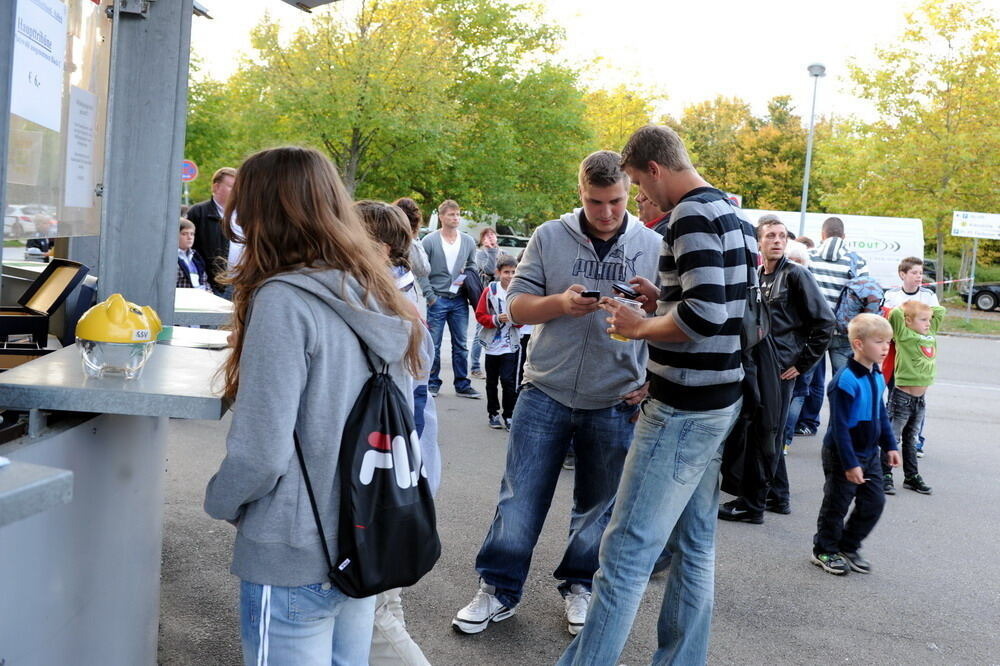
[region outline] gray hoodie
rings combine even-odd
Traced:
[[[325,582],[328,570],[294,448],[293,428],[299,436],[331,553],[336,555],[340,489],[337,468],[341,434],[346,420],[370,372],[352,329],[363,339],[373,355],[389,363],[389,371],[405,395],[412,396],[412,383],[402,364],[411,325],[398,317],[360,306],[361,288],[355,280],[336,270],[305,270],[279,275],[265,282],[257,291],[246,332],[240,367],[240,384],[227,441],[227,455],[208,484],[204,508],[211,517],[238,522],[231,572],[244,581],[282,586],[298,586]]]
[[[645,382],[647,350],[644,342],[622,342],[611,339],[607,333],[606,312],[600,310],[580,318],[561,316],[548,322],[534,326],[524,369],[524,382],[529,382],[563,405],[580,409],[603,409],[619,403],[623,395],[640,387]],[[628,213],[625,231],[602,261],[598,257],[589,238],[580,229],[580,208],[558,220],[546,222],[534,231],[507,294],[508,307],[522,294],[545,296],[561,293],[575,283],[589,290],[600,290],[602,296],[612,296],[611,283],[626,282],[637,274],[656,283],[662,237],[642,224],[636,217]]]

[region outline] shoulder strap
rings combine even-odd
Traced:
[[[296,453],[306,488],[317,529],[319,534],[324,554],[328,567],[328,577],[332,582],[334,568],[314,493],[305,462],[302,448],[297,433],[293,429],[293,437]]]

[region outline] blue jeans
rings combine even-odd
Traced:
[[[812,375],[808,387],[808,393],[804,398],[800,409],[797,422],[795,427],[807,427],[817,432],[820,425],[820,415],[823,404],[826,385],[826,364],[825,359],[822,355],[811,371]]]
[[[434,345],[435,353],[428,384],[430,390],[437,391],[442,384],[440,377],[440,359],[444,328],[447,323],[451,338],[452,352],[452,363],[455,390],[461,391],[472,387],[467,374],[467,362],[468,352],[466,344],[466,336],[468,327],[469,307],[466,300],[459,296],[451,298],[439,296],[433,305],[427,307],[428,324]]]
[[[240,604],[241,636],[244,665],[269,664],[276,666],[354,666],[368,663],[374,619],[375,597],[354,600],[329,583],[295,587],[279,587],[241,581]]]
[[[471,346],[470,361],[471,371],[474,372],[482,370],[481,362],[482,346],[479,335],[483,327],[477,323]]]
[[[651,398],[643,403],[611,519],[600,548],[600,568],[593,578],[592,597],[585,625],[558,661],[558,666],[591,664],[597,666],[617,664],[655,562],[667,544],[674,555],[658,621],[658,649],[653,658],[652,664],[702,664],[706,663],[714,594],[715,534],[719,494],[719,475],[723,444],[737,418],[743,400],[723,409],[701,412],[681,411]]]
[[[842,368],[846,366],[847,362],[854,354],[847,336],[839,333],[834,333],[828,350],[831,366],[831,376],[836,374]]]
[[[804,405],[810,394],[811,386],[817,368],[821,367],[825,375],[825,365],[822,360],[805,373],[798,376],[795,380],[791,401],[789,405],[784,432],[784,446],[789,446],[792,442],[795,430],[800,421],[800,415],[803,411]],[[818,427],[818,421],[815,425],[809,424],[812,428]]]
[[[553,576],[562,581],[559,590],[565,593],[574,582],[589,587],[598,563],[598,547],[610,515],[633,429],[630,420],[636,408],[622,403],[610,408],[590,410],[572,409],[561,404],[530,384],[524,384],[514,410],[505,470],[494,520],[476,559],[476,569],[484,583],[495,586],[497,599],[511,608],[519,603],[534,548],[548,511],[568,447],[572,441],[576,454],[573,507],[566,550]]]

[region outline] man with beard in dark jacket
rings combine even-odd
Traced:
[[[785,423],[796,377],[808,371],[825,352],[830,343],[835,322],[833,313],[814,278],[808,270],[787,259],[784,254],[788,239],[787,229],[777,216],[768,214],[761,217],[757,228],[760,250],[764,260],[759,277],[762,290],[770,308],[771,336],[777,352],[781,375],[781,412],[778,423]],[[779,449],[777,467],[771,478],[766,472],[763,478],[743,478],[741,498],[719,505],[719,519],[762,524],[764,509],[783,514],[790,513],[789,485],[784,458]]]

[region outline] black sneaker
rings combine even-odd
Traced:
[[[504,424],[503,419],[499,415],[495,414],[489,416],[489,427],[493,429],[504,429]]]
[[[815,436],[817,433],[816,429],[811,428],[806,426],[800,426],[795,429],[794,434],[798,436]]]
[[[428,391],[429,395],[436,398],[438,396],[439,392],[439,387],[433,387],[429,386]]]
[[[850,565],[840,554],[834,553],[812,553],[811,561],[828,573],[835,575],[846,575],[850,569]]]
[[[859,551],[850,552],[846,551],[839,552],[839,554],[847,563],[851,570],[859,573],[866,574],[870,573],[871,569],[870,562],[865,559]]]
[[[895,495],[896,492],[893,480],[892,474],[884,475],[883,485],[884,495]]]
[[[773,498],[767,498],[765,505],[765,510],[783,515],[787,515],[791,513],[790,505],[790,501],[783,501]]]
[[[764,524],[763,513],[752,512],[747,509],[740,500],[734,500],[720,505],[718,511],[718,518],[724,520],[738,522],[747,522],[751,524]]]
[[[919,474],[904,479],[903,487],[917,492],[923,494],[929,495],[932,494],[932,488],[926,485]]]
[[[481,394],[470,386],[464,389],[456,390],[456,395],[460,397],[474,399],[479,399],[482,397]]]

